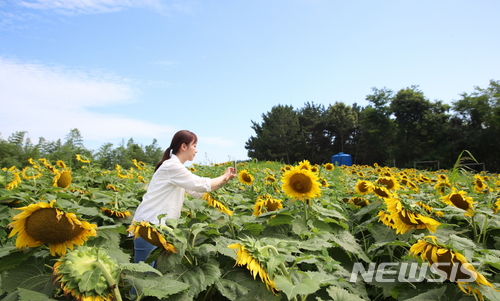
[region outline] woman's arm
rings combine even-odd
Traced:
[[[237,175],[236,170],[232,167],[228,167],[224,174],[216,178],[212,178],[211,181],[211,191],[214,191],[220,188],[224,185],[226,184],[233,178]]]

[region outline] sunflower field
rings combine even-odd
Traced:
[[[15,167],[0,170],[0,296],[4,300],[223,300],[313,300],[317,301],[400,300],[500,300],[500,174],[472,173],[457,166],[450,170],[429,171],[378,166],[336,166],[332,164],[314,165],[305,160],[292,166],[276,162],[238,162],[238,175],[225,186],[198,199],[186,196],[181,218],[160,226],[133,220],[133,213],[147,189],[154,167],[136,160],[133,168],[125,169],[118,165],[114,170],[104,170],[83,156],[76,155],[78,166],[67,166],[64,161],[29,160],[29,166],[20,170]],[[157,246],[145,262],[133,263],[133,239],[140,236]],[[217,177],[233,162],[224,164],[192,165],[191,171],[200,176]]]

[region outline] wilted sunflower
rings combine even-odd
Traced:
[[[403,234],[410,230],[417,229],[427,229],[432,232],[436,232],[437,228],[441,223],[433,219],[413,210],[405,209],[403,203],[397,198],[393,197],[385,200],[389,214],[389,218],[391,219],[393,223],[391,227],[396,230],[396,234]]]
[[[97,225],[86,222],[78,219],[74,213],[66,213],[54,207],[56,200],[54,200],[49,203],[41,202],[17,209],[24,211],[13,217],[13,221],[8,225],[13,229],[9,236],[9,238],[17,234],[16,244],[16,248],[37,247],[44,244],[50,244],[50,252],[52,256],[66,254],[67,248],[73,249],[74,245],[83,245],[86,240],[91,236],[96,236]]]
[[[365,180],[359,180],[359,178],[355,187],[355,191],[359,194],[364,195],[372,192],[375,186],[372,182]]]
[[[465,211],[467,211],[463,214],[467,216],[471,216],[475,213],[474,212],[473,208],[476,203],[474,202],[472,197],[467,197],[467,192],[462,190],[461,191],[457,191],[456,187],[452,187],[452,189],[451,193],[442,197],[441,198],[441,199],[445,204],[457,207]]]
[[[69,252],[55,263],[53,267],[53,274],[55,278],[55,282],[59,282],[59,285],[65,295],[70,295],[79,301],[101,301],[114,300],[115,296],[113,290],[117,291],[116,282],[119,280],[121,271],[117,262],[109,256],[104,249],[95,247],[87,247],[83,246]],[[82,282],[87,281],[90,277],[95,282],[90,286],[80,286]]]
[[[67,188],[69,187],[72,181],[72,178],[71,171],[67,170],[63,170],[65,171],[57,172],[53,179],[53,185],[54,187]]]
[[[298,166],[285,172],[282,177],[282,188],[285,194],[292,198],[296,198],[300,200],[309,200],[320,195],[321,194],[320,183],[317,181],[319,180],[317,175],[311,171],[307,169],[302,169]]]
[[[270,277],[268,273],[265,269],[261,264],[258,259],[253,256],[243,245],[238,243],[235,243],[228,246],[229,248],[234,249],[237,254],[236,265],[241,266],[245,266],[251,273],[255,280],[258,274],[263,283],[264,282],[268,290],[274,293],[278,291],[274,282]]]
[[[226,215],[232,216],[234,212],[229,210],[223,203],[216,199],[212,193],[208,192],[207,192],[203,194],[202,199],[207,201],[207,204],[210,206],[215,208],[221,212],[228,214]]]
[[[254,216],[258,216],[264,213],[265,212],[270,212],[278,210],[283,209],[282,200],[273,198],[271,195],[262,195],[258,197],[256,202],[254,206],[254,210],[253,214]]]
[[[493,286],[481,273],[477,272],[462,254],[438,243],[436,236],[427,236],[421,239],[410,248],[409,254],[418,257],[419,253],[421,259],[428,262],[430,265],[435,264],[439,264],[437,268],[439,271],[443,272],[445,277],[451,281],[456,282],[461,290],[466,294],[475,293],[482,301],[482,294],[477,290],[473,290],[469,283],[465,280],[473,279],[478,284],[493,287]]]
[[[242,183],[246,185],[250,185],[253,184],[254,180],[254,178],[246,169],[241,171],[238,174],[238,180]]]
[[[133,234],[135,239],[139,236],[151,244],[160,248],[162,248],[168,252],[177,253],[177,250],[174,245],[168,242],[167,241],[161,232],[163,231],[157,226],[145,221],[138,222],[134,220],[127,230],[129,233]]]

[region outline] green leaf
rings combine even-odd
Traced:
[[[271,226],[275,226],[283,224],[291,224],[289,223],[295,218],[288,214],[278,214],[269,220],[268,224]]]
[[[102,269],[99,267],[95,267],[94,269],[85,271],[81,276],[80,279],[81,279],[78,284],[79,290],[83,292],[88,291],[95,290],[99,292],[97,293],[102,293],[102,291],[98,291],[98,287],[100,286],[96,285],[101,281]]]
[[[236,282],[227,279],[221,278],[223,279],[216,279],[214,284],[217,289],[222,295],[230,300],[237,300],[248,293],[249,292],[248,288]]]
[[[288,299],[292,299],[298,295],[306,296],[312,294],[320,289],[318,282],[310,278],[307,274],[303,272],[297,271],[292,274],[292,282],[287,278],[281,275],[275,276],[274,280],[276,287],[287,295]]]
[[[406,300],[407,301],[421,301],[436,300],[440,300],[447,288],[446,286],[442,286],[442,287],[429,290],[416,296]]]
[[[22,301],[31,301],[35,300],[40,301],[44,301],[57,300],[51,298],[45,294],[34,291],[21,288],[19,288],[18,291],[19,299],[17,300]]]
[[[141,261],[142,262],[136,263],[122,263],[121,262],[120,267],[122,270],[126,270],[134,272],[141,272],[145,273],[150,272],[154,273],[160,276],[162,275],[162,273],[156,269],[149,265]]]
[[[342,230],[336,233],[332,233],[331,238],[338,245],[345,250],[358,256],[358,257],[366,262],[371,262],[371,261],[362,249],[359,243],[356,239],[350,232]]]
[[[10,244],[8,245],[0,246],[0,258],[8,255],[11,254],[11,251],[16,249],[16,247],[14,245]]]
[[[154,274],[149,273],[143,274],[139,277],[135,275],[128,275],[125,279],[135,287],[138,293],[144,296],[150,296],[155,297],[160,299],[169,297],[183,291],[187,290],[190,286],[188,284],[171,279],[168,275],[164,275],[160,276]]]
[[[356,295],[351,293],[344,289],[335,286],[331,286],[327,288],[327,291],[329,295],[333,300],[338,301],[365,301],[365,300]]]

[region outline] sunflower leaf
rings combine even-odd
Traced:
[[[137,277],[134,275],[127,275],[127,279],[136,289],[140,293],[146,296],[150,296],[160,298],[165,298],[177,294],[186,290],[190,287],[188,284],[178,281],[177,281],[166,275],[161,276],[149,273],[140,275],[142,277]]]
[[[100,281],[102,274],[102,269],[99,267],[95,267],[94,269],[85,271],[80,277],[81,281],[78,283],[78,287],[81,292],[96,290],[98,293],[102,293],[102,291],[101,286],[96,285],[100,282]]]
[[[279,275],[274,277],[274,281],[277,288],[282,291],[286,294],[289,300],[293,299],[298,295],[306,296],[312,294],[320,289],[319,283],[315,280],[311,279],[305,272],[297,271],[292,274],[292,282],[286,277]]]
[[[345,289],[334,286],[331,286],[327,288],[327,291],[329,295],[333,300],[338,301],[363,301],[365,300],[356,295],[349,292]]]
[[[342,230],[335,233],[333,233],[330,237],[333,241],[346,251],[350,252],[358,256],[358,257],[366,262],[372,262],[361,248],[361,245],[357,242],[355,237],[349,232],[344,230]]]
[[[17,300],[22,301],[28,301],[35,300],[40,301],[57,300],[51,298],[45,294],[36,291],[19,288],[18,291],[19,299]]]
[[[230,300],[237,300],[241,297],[247,294],[250,290],[246,287],[236,282],[227,279],[221,278],[223,279],[216,279],[215,283],[214,284],[217,289],[222,295]]]

